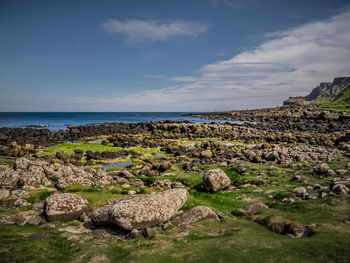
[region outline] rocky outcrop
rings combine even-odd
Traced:
[[[76,194],[68,193],[64,193],[62,194],[56,194],[52,195],[45,200],[44,208],[46,217],[48,221],[69,221],[77,219],[85,212],[91,211],[91,206],[89,202],[84,198]]]
[[[185,211],[178,216],[171,220],[171,224],[178,227],[182,227],[188,225],[201,221],[209,219],[214,219],[219,221],[220,220],[218,216],[211,208],[204,206],[198,206]]]
[[[183,189],[173,189],[162,192],[146,195],[133,195],[112,200],[109,201],[106,206],[99,209],[92,213],[91,218],[92,222],[96,225],[116,225],[127,230],[142,228],[155,225],[170,220],[181,207],[188,198],[188,192]]]
[[[52,164],[42,161],[34,161],[24,158],[19,158],[15,160],[14,169],[7,166],[0,166],[0,188],[10,189],[19,189],[30,190],[43,188],[47,187],[48,188],[56,187],[57,189],[61,190],[69,186],[73,183],[77,183],[86,186],[103,186],[112,183],[112,177],[108,175],[105,169],[95,169],[88,167],[78,168],[71,164],[64,165],[57,163]]]
[[[203,186],[206,191],[211,192],[217,192],[217,191],[225,189],[229,187],[231,183],[230,179],[222,169],[213,169],[206,172],[203,177]]]
[[[246,207],[245,210],[249,215],[253,215],[259,212],[264,209],[265,209],[269,208],[265,205],[261,203],[256,203],[252,204]]]

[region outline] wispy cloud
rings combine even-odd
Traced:
[[[210,25],[206,23],[189,21],[181,20],[141,20],[131,19],[123,21],[115,19],[109,19],[101,25],[102,29],[109,33],[113,35],[122,35],[126,41],[130,42],[159,41],[164,41],[174,37],[181,36],[188,36],[195,37],[206,32],[209,29]]]
[[[258,47],[238,54],[231,59],[205,65],[198,69],[195,75],[175,77],[168,79],[178,85],[156,90],[149,90],[141,93],[118,97],[101,98],[90,102],[98,109],[123,110],[195,111],[240,109],[280,105],[286,97],[306,94],[321,81],[329,81],[335,76],[350,76],[350,11],[346,11],[327,20],[313,22],[304,25],[279,32],[275,32]]]
[[[232,8],[239,8],[243,7],[244,3],[244,0],[243,1],[241,0],[211,0],[209,1],[214,8],[216,8],[220,5],[223,5]]]

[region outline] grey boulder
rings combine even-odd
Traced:
[[[85,212],[91,211],[91,206],[89,202],[84,198],[76,194],[68,193],[64,193],[62,194],[56,194],[52,195],[45,200],[45,214],[48,221],[69,221],[77,219]]]
[[[206,191],[211,192],[217,192],[217,191],[225,189],[229,187],[231,183],[230,179],[222,169],[213,169],[206,172],[203,177],[203,186]]]
[[[99,209],[92,213],[91,218],[92,222],[96,225],[117,225],[127,230],[143,228],[156,225],[170,220],[186,201],[189,195],[185,189],[172,189],[163,192],[147,195],[132,195],[116,199],[110,200],[107,205]]]

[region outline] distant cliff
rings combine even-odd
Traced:
[[[313,89],[309,95],[305,97],[305,101],[310,101],[322,98],[328,98],[330,102],[331,101],[337,97],[350,83],[350,77],[338,77],[334,79],[332,83],[330,82],[320,83],[320,85]]]
[[[283,102],[283,105],[288,105],[301,104],[309,102],[330,103],[334,103],[341,100],[343,107],[348,106],[348,96],[350,88],[350,77],[337,77],[331,82],[325,82],[321,83],[316,87],[312,90],[310,94],[304,97],[300,96],[301,97],[291,97],[287,100]]]

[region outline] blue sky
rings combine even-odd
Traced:
[[[31,1],[1,0],[0,8],[0,111],[209,111],[254,108],[280,105],[286,97],[306,94],[321,81],[331,81],[335,76],[350,76],[350,10],[349,1],[341,0],[292,0],[245,0],[150,1]]]

